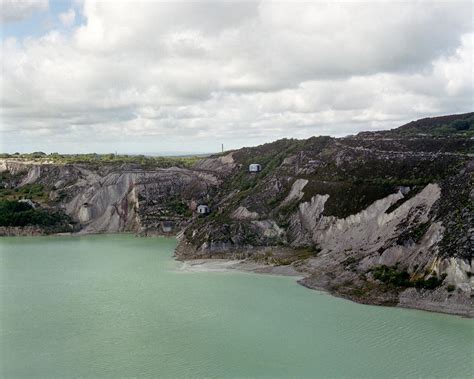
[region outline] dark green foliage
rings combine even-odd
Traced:
[[[432,290],[442,285],[443,282],[446,277],[446,274],[444,274],[439,278],[431,275],[428,279],[422,278],[411,280],[408,272],[404,270],[400,270],[397,266],[390,267],[388,266],[382,265],[376,267],[372,269],[372,274],[374,278],[390,286],[403,288],[414,287],[422,289],[428,289]]]
[[[413,197],[421,191],[423,187],[421,186],[416,186],[410,190],[404,197],[400,199],[391,205],[384,213],[389,214],[401,206],[405,202]]]
[[[25,198],[26,199],[31,199],[37,201],[42,201],[47,197],[47,193],[44,189],[43,185],[39,184],[28,184],[21,187],[9,189],[10,188],[0,188],[0,199],[7,200],[11,200],[12,198],[19,199]]]
[[[441,182],[441,187],[442,195],[435,205],[436,219],[442,221],[445,230],[443,234],[443,238],[440,243],[440,255],[447,257],[460,257],[466,259],[472,259],[473,243],[469,238],[470,234],[469,230],[472,226],[474,222],[474,205],[471,199],[471,192],[474,188],[473,183],[473,173],[465,172],[449,178]]]
[[[474,118],[470,118],[469,120],[457,120],[452,123],[451,124],[450,126],[456,130],[459,131],[463,131],[468,130],[473,127],[474,123]]]
[[[280,208],[278,214],[278,225],[283,228],[285,229],[289,227],[290,223],[291,215],[298,210],[299,202],[300,201],[293,200],[283,207]]]
[[[252,148],[244,148],[235,152],[233,156],[236,161],[241,165],[241,169],[233,177],[231,181],[227,183],[229,188],[236,189],[243,191],[248,190],[253,188],[269,174],[274,172],[277,167],[279,167],[285,158],[298,148],[301,141],[284,139],[272,143],[266,144]],[[253,163],[258,163],[262,165],[262,171],[258,173],[248,173],[248,166]]]
[[[429,221],[425,223],[421,223],[413,227],[409,227],[400,234],[397,240],[397,245],[403,245],[408,242],[419,243],[423,237],[426,233],[431,224]]]
[[[364,183],[340,182],[312,181],[305,186],[304,191],[304,196],[301,202],[310,201],[313,196],[317,194],[324,195],[329,195],[328,201],[326,201],[323,214],[327,216],[333,216],[343,218],[361,211],[369,206],[375,201],[385,197],[395,192],[395,187],[391,185]]]
[[[430,222],[425,222],[427,223],[422,223],[417,226],[411,230],[411,238],[415,241],[413,242],[418,243],[423,237],[426,233],[431,224]]]
[[[35,152],[31,153],[31,156],[34,158],[41,158],[47,155],[46,153],[39,151],[41,152]]]
[[[364,138],[360,135],[355,138],[346,138],[340,139],[340,142],[347,146],[356,147],[362,147],[368,149],[375,149],[380,152],[388,152],[392,151],[407,152],[411,152],[416,151],[429,153],[450,152],[467,153],[472,152],[474,146],[474,142],[470,140],[461,134],[438,136],[434,137],[426,134],[420,135],[407,136],[403,134],[398,134],[396,130],[387,132],[375,132],[375,135],[372,134],[362,133],[371,138]],[[387,139],[386,133],[390,133]]]
[[[172,200],[174,201],[170,201],[168,205],[171,210],[178,215],[190,217],[192,213],[189,208],[185,201],[179,200]]]
[[[426,134],[437,136],[443,136],[457,134],[462,134],[470,136],[474,134],[474,113],[468,113],[464,114],[427,118],[411,122],[396,129],[384,133],[384,134],[395,135],[403,135]]]
[[[26,172],[22,172],[12,173],[8,170],[6,170],[0,173],[0,198],[7,195],[11,194],[11,188],[15,186],[20,182],[22,177],[26,174]]]
[[[230,188],[244,190],[254,188],[257,183],[261,182],[270,175],[281,171],[281,165],[285,159],[301,151],[309,149],[314,152],[320,152],[335,140],[330,137],[313,137],[306,140],[288,139],[283,139],[255,147],[240,149],[234,153],[233,158],[241,165],[241,169],[236,174],[228,184]],[[253,163],[258,163],[262,165],[262,171],[258,173],[248,173],[248,166]]]
[[[43,209],[34,209],[29,204],[21,202],[5,200],[0,200],[0,226],[25,226],[29,225],[46,226],[54,226],[68,221],[68,217],[62,213],[58,212],[49,212]]]
[[[27,198],[38,197],[40,197],[44,195],[43,189],[44,191],[43,185],[39,184],[29,184],[24,186],[23,186],[18,189],[18,193],[23,195]]]
[[[410,282],[410,274],[406,271],[399,271],[397,267],[390,267],[384,265],[376,267],[372,270],[373,277],[378,280],[382,281],[383,283],[397,287],[409,287],[411,283]]]
[[[340,168],[332,168],[330,172],[351,181],[356,183],[361,182],[376,184],[398,186],[424,185],[435,182],[452,172],[457,165],[459,161],[456,157],[442,156],[428,156],[424,157],[407,155],[399,156],[396,160],[392,159],[389,161],[379,154],[375,154],[369,157],[354,156],[352,162],[346,164]]]
[[[432,290],[440,286],[443,282],[446,277],[446,274],[444,274],[439,278],[432,276],[427,279],[418,279],[413,282],[413,285],[417,288],[428,289]]]

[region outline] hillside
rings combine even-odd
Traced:
[[[316,137],[305,140],[286,139],[255,147],[242,149],[198,160],[138,161],[132,157],[87,158],[75,157],[26,156],[6,157],[0,162],[3,199],[13,201],[26,197],[40,204],[39,208],[55,214],[62,212],[69,220],[70,229],[84,233],[132,231],[141,235],[178,233],[180,242],[176,252],[178,259],[216,258],[253,260],[275,266],[289,266],[302,274],[301,284],[313,288],[320,288],[357,301],[376,304],[397,305],[471,316],[471,265],[474,242],[473,226],[474,113],[418,120],[389,131],[360,133],[346,138]],[[196,209],[199,204],[207,204],[211,211],[209,215],[198,215]],[[3,234],[23,233],[21,228],[4,225]],[[262,166],[261,172],[252,173],[247,169],[252,162]]]

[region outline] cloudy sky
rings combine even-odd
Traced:
[[[108,1],[0,0],[2,4],[1,19],[1,152],[30,151],[60,152],[181,153],[219,151],[222,142],[227,149],[254,145],[285,137],[304,138],[315,135],[347,135],[358,131],[391,128],[421,117],[472,111],[473,105],[473,6],[471,2],[408,1],[346,2],[212,2]]]

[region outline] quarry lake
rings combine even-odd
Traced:
[[[0,239],[0,378],[127,377],[253,377],[284,378],[373,377],[469,377],[473,371],[473,320],[419,311],[361,305],[299,286],[294,278],[235,272],[206,272],[192,273],[180,271],[181,263],[172,259],[175,240],[170,238],[139,238],[129,235],[99,235],[80,237],[13,237]]]

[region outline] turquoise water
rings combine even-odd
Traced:
[[[0,238],[0,374],[1,378],[128,377],[247,377],[287,378],[372,377],[467,377],[473,374],[473,321],[457,317],[410,310],[360,305],[301,287],[292,278],[241,273],[183,273],[176,269],[181,265],[170,257],[176,240],[161,238],[137,238],[127,235],[80,237]]]

